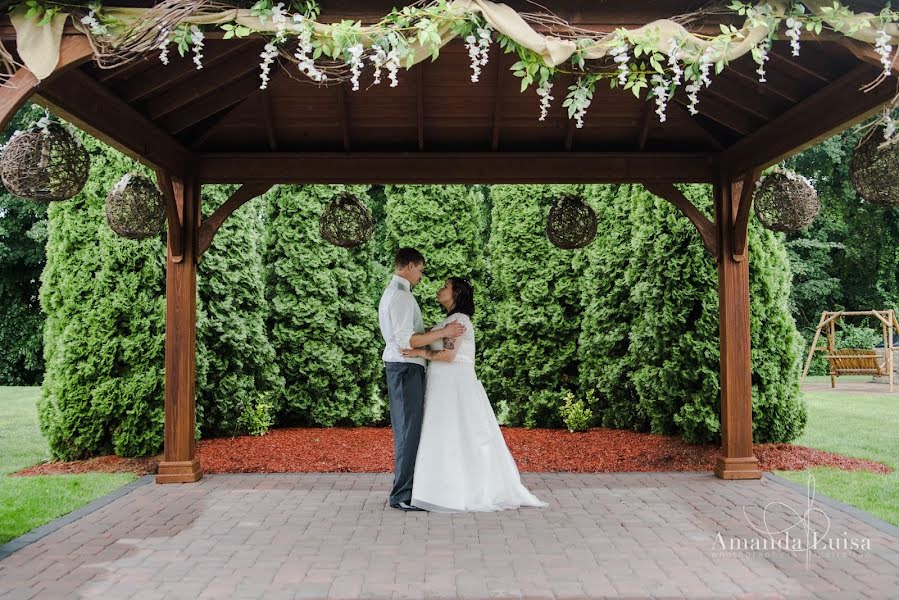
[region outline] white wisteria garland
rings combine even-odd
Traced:
[[[386,69],[391,88],[397,86],[400,67],[410,68],[428,55],[436,58],[449,37],[461,37],[469,53],[472,82],[477,83],[490,58],[490,48],[495,40],[505,52],[515,52],[519,59],[510,69],[521,81],[521,91],[535,84],[539,101],[539,122],[547,118],[553,99],[553,80],[562,73],[578,77],[569,88],[562,106],[580,129],[600,79],[654,101],[658,120],[665,123],[667,107],[679,87],[683,86],[690,114],[699,114],[699,91],[712,85],[712,70],[718,75],[730,60],[749,51],[758,68],[759,82],[766,82],[766,64],[773,41],[780,31],[789,42],[792,56],[799,56],[803,30],[819,35],[824,28],[870,43],[880,60],[884,76],[891,75],[895,59],[894,47],[899,39],[899,14],[888,6],[877,14],[856,14],[840,2],[828,0],[768,0],[756,3],[733,0],[726,8],[747,20],[741,29],[725,24],[717,35],[694,35],[681,26],[678,19],[657,21],[644,27],[591,34],[573,28],[563,37],[546,37],[547,44],[566,45],[566,59],[559,59],[544,47],[540,52],[507,35],[488,16],[499,6],[483,0],[426,0],[394,10],[372,26],[350,21],[325,25],[316,21],[320,9],[314,1],[258,0],[251,10],[237,10],[213,0],[195,3],[204,18],[192,23],[192,13],[181,6],[178,21],[159,24],[153,43],[162,63],[169,64],[169,47],[173,42],[182,56],[191,51],[197,68],[202,68],[205,29],[223,29],[225,38],[261,35],[267,42],[260,56],[260,89],[268,86],[273,65],[281,58],[292,59],[301,73],[316,83],[349,81],[356,92],[364,70],[371,68],[374,86],[382,82],[382,69]],[[115,56],[120,34],[134,34],[135,25],[119,18],[116,7],[90,3],[82,12],[63,2],[46,1],[6,2],[1,4],[43,23],[50,23],[57,13],[70,11],[81,29]],[[564,28],[565,24],[550,15],[517,15],[523,25],[549,18]],[[895,139],[896,123],[884,116],[886,141]],[[207,18],[217,10],[222,14],[237,14],[220,22]],[[171,0],[161,3],[174,12],[180,3]],[[258,19],[259,26],[248,25],[247,13]]]

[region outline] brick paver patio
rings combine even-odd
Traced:
[[[803,514],[809,505],[804,489],[769,476],[757,481],[724,482],[707,473],[524,473],[523,480],[550,507],[486,514],[446,515],[402,512],[384,507],[391,474],[320,474],[212,475],[193,485],[133,485],[131,490],[95,510],[49,526],[0,550],[0,598],[135,598],[521,598],[642,597],[703,598],[886,598],[899,596],[899,530],[859,512],[817,497],[815,504],[831,521],[827,533],[822,513],[812,513],[811,524],[820,526],[819,540],[870,540],[868,550],[752,551],[721,550],[721,542],[762,540],[750,527],[743,509],[759,527],[764,506],[779,501]],[[777,503],[768,507],[768,526],[780,528],[798,519]],[[800,525],[789,533],[805,544],[805,529]]]

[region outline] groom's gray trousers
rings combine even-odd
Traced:
[[[394,481],[389,500],[390,505],[403,501],[407,503],[411,502],[413,477],[416,457],[421,432],[424,404],[425,378],[425,370],[423,366],[413,363],[385,362],[389,400],[391,423],[393,434],[395,459],[394,464]]]

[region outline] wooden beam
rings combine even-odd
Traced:
[[[717,459],[714,471],[716,476],[723,479],[759,479],[761,475],[757,458],[753,455],[751,361],[749,303],[749,260],[735,261],[731,252],[722,250],[719,254],[718,271],[720,373],[720,404],[721,452]],[[739,193],[734,188],[729,174],[722,172],[718,183],[714,186],[716,227],[718,234],[718,248],[723,250],[733,247],[733,225],[736,219],[734,202]]]
[[[172,177],[168,172],[160,169],[156,171],[157,183],[165,199],[165,205],[168,228],[168,246],[170,250],[170,259],[174,262],[181,262],[183,258],[183,242],[184,236],[182,215],[183,207],[177,203],[181,200],[176,193]]]
[[[655,114],[652,103],[646,102],[644,106],[637,138],[636,143],[637,149],[641,151],[644,150]]]
[[[341,134],[344,151],[349,152],[351,148],[351,141],[349,129],[350,118],[346,90],[345,88],[346,84],[342,83],[337,86],[337,110],[338,122]]]
[[[59,58],[54,73],[43,82],[39,81],[30,70],[24,67],[18,69],[0,90],[0,131],[4,130],[9,122],[40,86],[50,84],[62,74],[89,60],[92,56],[92,49],[86,36],[78,34],[76,35],[64,35],[60,41]]]
[[[272,184],[259,183],[261,184],[245,184],[240,187],[220,206],[214,212],[211,216],[201,223],[198,238],[197,261],[199,262],[205,252],[210,246],[216,233],[230,215],[248,201],[265,193],[271,188]]]
[[[417,128],[418,150],[423,152],[424,148],[424,70],[427,62],[425,61],[418,64],[416,70],[416,97],[417,105],[416,109],[417,123]]]
[[[774,59],[775,69],[778,62],[786,67],[786,70],[792,70],[824,84],[828,84],[834,79],[810,67],[802,61],[808,62],[808,58],[803,56],[801,51],[799,57],[794,57],[782,53],[772,48],[768,55]]]
[[[207,97],[212,97],[225,90],[251,73],[255,74],[254,81],[259,84],[258,72],[260,59],[256,51],[246,51],[237,57],[194,72],[189,84],[182,83],[143,103],[141,110],[150,120],[157,121],[196,101],[201,101]]]
[[[503,79],[506,69],[505,53],[500,53],[497,59],[497,73],[495,78],[494,93],[494,101],[492,118],[491,151],[497,152],[499,148],[500,136],[500,131],[502,119]]]
[[[692,223],[699,234],[704,247],[712,257],[718,257],[718,238],[715,224],[692,204],[690,200],[678,189],[671,183],[659,183],[643,182],[642,184],[647,191],[669,202],[680,210]]]
[[[742,59],[729,63],[724,72],[730,73],[749,84],[758,86],[758,94],[770,93],[777,96],[791,104],[801,101],[806,94],[805,88],[797,81],[775,70],[767,69],[766,82],[759,82],[759,77],[755,70],[758,66],[750,59]]]
[[[200,74],[205,70],[244,54],[253,43],[246,40],[244,43],[230,43],[219,52],[203,59],[204,70],[198,71],[192,60],[183,61],[176,64],[166,65],[161,65],[139,77],[117,87],[116,92],[125,101],[131,103],[142,101],[147,98],[158,94]],[[258,66],[259,59],[257,55],[256,60]]]
[[[707,128],[704,124],[694,118],[684,106],[675,102],[668,104],[668,114],[677,113],[705,139],[714,150],[722,150],[724,146],[714,133]]]
[[[207,183],[367,183],[371,184],[408,183],[620,183],[639,181],[681,183],[715,181],[711,155],[704,153],[617,153],[557,152],[553,153],[513,152],[451,153],[383,152],[361,153],[324,152],[320,153],[205,153],[200,155],[199,178]]]
[[[270,151],[277,151],[278,145],[273,116],[272,103],[270,89],[265,89],[260,95],[261,113]]]
[[[721,101],[705,89],[700,94],[699,101],[696,106],[698,113],[704,117],[725,127],[741,136],[745,135],[759,128],[764,124],[763,120],[757,118],[735,110],[727,101]],[[676,102],[686,108],[690,105],[684,89],[680,87],[674,98]]]
[[[163,118],[158,121],[159,126],[175,135],[179,134],[196,124],[222,111],[242,102],[259,91],[259,76],[253,72],[231,85],[216,92],[200,98],[186,105],[182,109]]]
[[[41,85],[35,96],[35,102],[95,137],[140,162],[154,168],[161,168],[177,176],[188,170],[193,162],[193,155],[176,140],[89,76],[76,69],[66,73],[56,80]]]
[[[748,223],[750,215],[750,209],[756,185],[761,175],[761,169],[756,169],[746,174],[742,181],[735,182],[732,186],[735,196],[740,198],[733,225],[733,244],[730,250],[734,260],[740,262],[746,258],[748,231]]]
[[[176,262],[169,245],[166,273],[165,386],[164,459],[158,464],[156,483],[185,483],[198,481],[203,475],[196,453],[195,430],[195,398],[197,264],[195,257],[196,238],[200,216],[200,184],[193,176],[184,180],[174,180],[173,187],[180,210],[185,235],[183,260]]]
[[[861,64],[820,91],[799,103],[757,131],[741,140],[724,152],[722,159],[734,175],[739,176],[756,167],[765,168],[805,149],[867,118],[878,111],[884,103],[891,100],[896,90],[892,84],[884,83],[867,92],[858,90],[876,76],[876,69],[866,64]]]

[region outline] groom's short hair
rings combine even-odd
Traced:
[[[423,255],[417,250],[413,248],[399,248],[396,252],[394,265],[396,269],[401,269],[410,263],[419,264],[424,264],[425,260]]]

